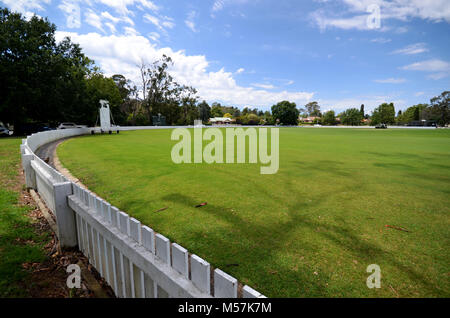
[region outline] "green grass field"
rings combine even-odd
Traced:
[[[22,186],[17,178],[20,162],[20,151],[19,147],[21,143],[21,138],[1,138],[0,143],[0,255],[0,298],[5,297],[24,297],[29,296],[24,287],[29,287],[30,283],[26,281],[31,274],[23,268],[21,264],[40,262],[44,261],[45,257],[44,245],[49,241],[50,237],[44,233],[38,234],[32,226],[32,219],[26,216],[31,207],[20,205],[18,201],[19,191]]]
[[[450,297],[450,130],[403,130],[282,128],[280,132],[280,169],[276,175],[260,175],[260,164],[175,164],[170,160],[171,148],[176,142],[170,140],[171,130],[124,132],[118,135],[88,136],[67,140],[57,150],[63,164],[89,188],[124,211],[238,279],[270,297]],[[378,264],[381,268],[381,289],[367,289],[368,264]],[[410,232],[385,228],[385,224],[407,228]],[[193,206],[206,201],[208,205],[197,209]],[[170,207],[162,212],[154,212],[165,207]]]

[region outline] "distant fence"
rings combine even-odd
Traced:
[[[227,298],[238,298],[238,281],[218,268],[211,272],[210,263],[195,255],[190,255],[186,249],[164,237],[108,203],[91,192],[82,188],[69,180],[33,153],[44,144],[64,138],[91,133],[91,128],[77,128],[36,133],[23,140],[21,147],[22,161],[27,187],[35,189],[56,217],[57,233],[62,248],[77,247],[88,258],[90,262],[111,287],[117,297],[156,298],[176,297]],[[242,288],[242,298],[264,298],[261,294],[248,286]],[[144,127],[140,129],[159,129],[164,127]]]

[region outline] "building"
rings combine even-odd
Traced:
[[[216,118],[211,118],[209,119],[209,123],[213,125],[226,125],[233,124],[235,123],[235,119],[230,118],[226,117],[214,117]]]
[[[299,119],[300,122],[305,123],[313,123],[317,120],[320,120],[320,117],[315,116],[312,116],[308,117],[305,118],[301,117]]]

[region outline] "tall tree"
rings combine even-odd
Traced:
[[[297,125],[298,123],[299,112],[297,108],[295,103],[292,103],[288,101],[282,101],[272,106],[271,111],[272,109],[272,114],[275,120],[279,120],[282,124],[289,125]]]
[[[443,126],[449,124],[450,120],[450,113],[449,109],[450,105],[450,91],[445,91],[440,95],[435,97],[430,100],[430,105],[429,109],[425,109],[427,118],[426,119],[436,120],[439,125]]]
[[[342,113],[340,115],[341,122],[345,125],[358,126],[360,125],[363,118],[360,111],[356,108],[351,108],[346,110]]]
[[[313,102],[309,102],[309,103],[305,105],[305,108],[309,116],[321,117],[320,107],[318,103],[319,102],[314,101]]]
[[[422,115],[423,111],[429,106],[426,104],[418,104],[407,108],[404,112],[399,112],[398,117],[397,115],[397,120],[399,124],[406,124],[413,121],[417,121],[422,119]]]
[[[336,124],[335,113],[333,110],[330,110],[325,113],[322,120],[322,124],[327,125],[334,125]]]
[[[143,105],[149,121],[151,121],[153,116],[160,114],[166,117],[166,123],[170,125],[180,122],[180,117],[183,117],[183,113],[187,114],[186,109],[196,103],[197,97],[195,97],[196,91],[194,88],[178,84],[169,72],[169,66],[173,65],[172,58],[163,54],[162,58],[155,61],[145,70],[141,72],[143,83],[146,90],[145,99]],[[141,65],[142,70],[145,64]],[[187,120],[187,116],[183,119]],[[180,104],[182,109],[180,110]]]
[[[223,117],[224,113],[221,106],[217,103],[213,103],[212,105],[211,114],[212,117]]]
[[[211,118],[211,109],[207,102],[206,101],[202,101],[202,102],[198,104],[199,117],[203,122],[204,123],[208,122],[209,118]]]
[[[55,124],[60,121],[77,120],[82,123],[87,122],[83,112],[89,112],[86,100],[86,87],[85,78],[93,69],[93,62],[84,55],[78,45],[74,44],[67,38],[60,43],[56,43],[55,36],[56,27],[46,19],[35,16],[28,20],[18,13],[13,13],[6,9],[0,8],[0,117],[4,122],[13,123],[16,127],[22,123],[30,121],[48,122]]]
[[[376,125],[381,123],[384,124],[394,124],[395,122],[395,111],[394,104],[392,103],[384,103],[375,108],[372,115],[372,124]]]

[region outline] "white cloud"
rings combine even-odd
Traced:
[[[81,26],[81,18],[80,7],[77,1],[69,0],[63,0],[58,7],[60,9],[64,12],[66,19],[66,26],[69,28],[80,28]]]
[[[175,21],[172,18],[165,16],[163,18],[162,26],[165,28],[171,29],[174,28],[175,24],[173,21]]]
[[[133,26],[134,26],[134,23],[132,19],[127,16],[116,17],[111,15],[109,12],[105,11],[104,10],[101,14],[102,19],[106,19],[112,22],[112,23],[117,24],[118,22],[122,22],[127,23]]]
[[[109,28],[111,33],[116,33],[117,30],[116,29],[114,25],[115,24],[109,23],[111,22],[106,22],[105,25]]]
[[[450,23],[450,7],[447,0],[394,0],[390,1],[382,0],[340,0],[345,6],[343,11],[336,13],[336,6],[329,7],[330,4],[325,1],[324,5],[325,9],[320,9],[311,13],[310,18],[322,31],[328,28],[367,30],[371,29],[366,22],[369,15],[368,10],[369,7],[375,5],[380,8],[381,17],[381,24],[386,24],[385,21],[391,19],[402,21],[407,21],[413,18],[418,18],[434,22],[438,22],[445,21]],[[395,30],[396,33],[403,33],[408,30],[404,27],[400,27]],[[385,26],[377,30],[384,31],[390,29]]]
[[[151,1],[147,0],[97,0],[95,1],[99,2],[116,10],[117,13],[124,16],[133,15],[134,13],[127,8],[130,6],[135,6],[133,5],[143,6],[140,8],[145,9],[143,8],[148,9],[152,11],[158,11],[159,9],[160,8]]]
[[[399,68],[403,70],[428,72],[434,73],[427,76],[428,79],[438,80],[446,77],[450,75],[450,63],[448,62],[437,59],[430,59],[432,60],[427,60],[410,64]]]
[[[85,14],[85,22],[103,32],[104,32],[102,25],[101,17],[94,12],[94,11],[90,9],[89,8]]]
[[[388,43],[392,41],[391,39],[379,37],[380,38],[375,38],[370,41],[374,43],[379,43],[383,44]]]
[[[109,12],[105,11],[101,13],[101,17],[109,20],[114,23],[117,23],[122,19],[112,16]]]
[[[158,17],[147,13],[147,14],[144,15],[144,20],[154,25],[160,30],[162,31],[166,29],[166,28],[171,29],[175,26],[175,23],[174,23],[172,18],[166,16],[162,16]]]
[[[341,0],[349,6],[350,11],[357,12],[366,11],[370,4],[374,4],[379,6],[381,10],[383,19],[389,19],[391,18],[406,21],[411,18],[419,18],[436,22],[444,20],[450,23],[450,8],[447,0],[394,0],[390,1],[382,0]]]
[[[137,36],[141,34],[133,28],[131,27],[124,27],[124,34],[127,36]]]
[[[160,28],[160,22],[158,18],[149,14],[145,14],[144,17],[145,20],[153,24],[159,28]]]
[[[275,87],[274,85],[270,84],[257,83],[253,83],[252,86],[265,89],[274,89]]]
[[[214,12],[216,12],[222,10],[224,6],[225,2],[224,0],[217,0],[213,3],[212,10]]]
[[[219,11],[223,10],[225,6],[230,5],[236,4],[238,5],[245,4],[251,2],[255,2],[259,0],[250,0],[252,1],[246,0],[215,0],[212,6],[211,10],[213,13],[211,16],[214,18],[214,13]],[[232,13],[233,17],[234,16],[246,17],[245,13],[239,12],[237,13]]]
[[[387,78],[389,79],[374,80],[374,82],[380,83],[397,84],[403,83],[406,82],[406,79],[402,78]]]
[[[430,59],[432,60],[427,60],[407,65],[402,67],[401,69],[406,70],[422,71],[433,72],[449,72],[450,70],[450,63],[437,59]]]
[[[240,68],[234,73],[239,74],[240,74],[244,72],[246,70],[244,68]]]
[[[413,95],[417,97],[420,96],[424,95],[424,92],[420,91],[421,92],[417,92]]]
[[[50,4],[51,0],[2,0],[2,1],[11,11],[15,11],[24,14],[24,15],[29,17],[34,11],[45,11],[44,4]]]
[[[197,15],[197,12],[193,10],[189,12],[185,21],[186,26],[194,32],[198,32],[198,30],[196,28],[195,22],[194,21]]]
[[[159,6],[155,5],[152,1],[146,0],[140,0],[140,2],[143,6],[145,8],[149,9],[153,11],[157,11],[159,10]]]
[[[402,34],[408,32],[408,28],[406,27],[399,27],[395,29],[394,32],[398,34]]]
[[[185,22],[186,26],[194,32],[198,32],[195,27],[195,23],[191,21],[187,20]]]
[[[404,48],[393,51],[392,54],[401,54],[410,55],[417,54],[430,51],[429,50],[428,48],[427,48],[425,43],[417,43],[406,46],[405,48]]]
[[[326,16],[321,10],[310,13],[310,17],[319,27],[322,32],[328,28],[333,27],[342,29],[347,30],[351,29],[364,30],[369,30],[367,23],[367,19],[368,15],[359,15],[349,18],[330,18]]]
[[[160,35],[156,32],[151,32],[152,33],[148,34],[148,37],[154,42],[159,42]]]
[[[439,73],[434,73],[427,76],[428,79],[438,80],[446,77],[449,76],[449,73],[441,72]]]
[[[171,69],[171,73],[180,84],[191,85],[198,89],[200,97],[208,101],[218,101],[238,106],[249,105],[268,107],[282,100],[289,100],[301,105],[312,99],[315,93],[298,91],[292,92],[285,91],[272,92],[262,89],[242,86],[237,84],[231,72],[226,72],[223,68],[217,71],[208,70],[210,64],[204,55],[187,56],[184,51],[174,51],[170,48],[159,48],[147,38],[139,35],[120,36],[114,35],[102,35],[98,33],[78,34],[74,32],[65,32],[57,31],[56,36],[58,41],[67,36],[71,37],[72,41],[80,44],[84,52],[95,61],[108,76],[119,73],[139,84],[139,74],[137,65],[143,60],[149,63],[159,58],[164,54],[171,56],[175,64]]]

